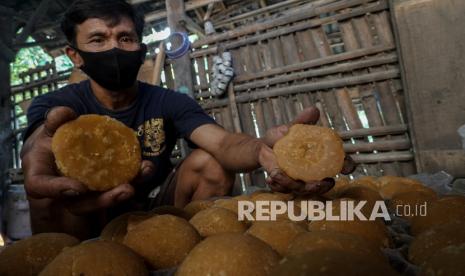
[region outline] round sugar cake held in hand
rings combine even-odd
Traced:
[[[287,175],[296,180],[301,180],[306,182],[314,180],[320,180],[337,175],[343,168],[345,154],[343,147],[343,142],[336,132],[331,129],[323,127],[299,124],[295,124],[289,130],[289,132],[274,145],[273,150],[277,158],[278,165]]]
[[[52,148],[56,161],[57,167],[63,175],[77,180],[85,184],[90,190],[101,191],[109,190],[119,185],[128,183],[137,175],[140,168],[141,158],[141,152],[139,142],[134,131],[117,120],[107,116],[95,115],[83,115],[78,118],[63,125],[57,130],[53,137],[52,144]]]

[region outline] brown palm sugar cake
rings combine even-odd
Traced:
[[[339,193],[342,189],[350,184],[350,180],[346,177],[344,177],[342,176],[335,179],[335,184],[332,189],[327,192],[324,194],[322,195],[324,196],[331,199],[337,198]]]
[[[137,255],[131,250],[125,246],[117,243],[106,241],[94,241],[83,243],[77,246],[65,250],[54,259],[40,274],[40,276],[54,276],[58,275],[63,276],[80,275],[91,276],[104,275],[123,276],[127,275],[140,276],[144,276],[148,275],[148,271],[144,263],[142,258]]]
[[[442,275],[446,276],[453,275],[459,276],[460,275],[464,275],[465,269],[465,243],[458,245],[454,245],[446,247],[438,251],[432,256],[421,266],[419,276],[431,276]]]
[[[270,275],[275,276],[302,275],[320,276],[321,275],[333,276],[338,275],[350,276],[371,275],[383,276],[388,275],[397,275],[387,262],[380,260],[373,256],[359,254],[350,251],[338,249],[320,249],[310,251],[297,255],[287,257],[282,260],[279,265],[275,267]]]
[[[340,220],[319,220],[310,222],[308,226],[308,231],[326,231],[341,232],[356,235],[366,240],[370,243],[377,248],[382,248],[390,246],[390,241],[387,229],[383,222],[377,221],[363,221],[355,219],[353,220],[342,221]]]
[[[227,209],[214,207],[200,211],[191,218],[189,222],[195,227],[202,237],[206,237],[223,233],[244,233],[247,229],[247,223],[238,220],[238,215],[235,213]]]
[[[272,267],[276,265],[279,261],[279,255],[267,244],[252,236],[235,233],[228,233],[208,237],[197,245],[189,254],[177,270],[176,276],[193,276],[216,275],[247,275],[264,276],[268,275]]]
[[[428,193],[433,196],[436,194],[431,188],[427,187],[420,182],[412,179],[405,178],[399,177],[386,176],[378,178],[378,182],[380,183],[379,194],[385,199],[390,199],[394,198],[398,194],[408,192],[414,192],[421,191],[425,193]]]
[[[194,215],[202,210],[209,208],[214,204],[214,202],[210,200],[196,200],[187,204],[183,209],[190,217],[193,217]]]
[[[328,128],[299,124],[292,126],[287,134],[274,145],[273,150],[276,156],[279,167],[288,175],[293,179],[305,181],[320,180],[337,175],[342,169],[345,155],[343,147],[343,142],[336,132]]]
[[[268,244],[281,255],[285,255],[288,247],[291,242],[298,234],[306,232],[306,229],[290,221],[283,220],[279,221],[260,221],[255,223],[248,229],[246,233],[255,237],[267,243]]]
[[[441,198],[433,202],[427,206],[426,216],[416,216],[412,218],[411,223],[411,233],[415,236],[426,230],[430,229],[436,225],[463,221],[465,217],[465,196],[446,196],[448,197]]]
[[[183,218],[187,220],[188,220],[191,218],[189,214],[184,210],[180,208],[174,207],[176,206],[167,205],[163,205],[158,207],[157,207],[149,211],[150,214],[159,215],[169,214],[172,215]]]
[[[426,191],[409,191],[395,194],[393,198],[389,202],[389,207],[390,211],[394,213],[398,216],[408,220],[412,220],[416,216],[421,215],[415,211],[422,207],[420,206],[426,206],[427,207],[438,198],[436,194],[432,194]]]
[[[134,131],[126,126],[122,123],[108,116],[94,115],[83,115],[78,118],[63,125],[59,128],[53,137],[52,144],[52,150],[55,156],[57,167],[63,175],[78,180],[87,185],[90,190],[101,191],[105,191],[113,188],[121,184],[129,183],[137,174],[139,170],[141,161],[141,152],[139,142]]]
[[[122,243],[127,232],[128,226],[128,222],[134,220],[134,217],[144,218],[145,219],[150,217],[151,215],[145,212],[139,211],[129,212],[121,215],[111,220],[103,229],[100,236],[101,240],[111,241],[116,242]]]
[[[409,260],[415,264],[420,265],[426,261],[429,257],[433,255],[439,250],[447,246],[465,243],[465,221],[461,221],[459,222],[454,222],[435,226],[429,230],[423,232],[412,240],[409,249]]]
[[[310,251],[321,249],[333,249],[346,250],[349,252],[353,252],[368,256],[373,256],[380,260],[386,261],[385,257],[380,249],[374,246],[366,240],[356,235],[341,232],[323,231],[314,231],[302,233],[295,237],[290,244],[287,250],[286,255],[290,256],[297,255]]]
[[[36,275],[61,252],[64,248],[73,246],[79,244],[79,240],[69,235],[61,233],[41,233],[17,242],[7,247],[2,251],[0,253],[0,275],[7,276],[15,276],[19,275],[26,276],[31,275]]]
[[[136,225],[131,229],[129,229],[123,243],[132,249],[141,256],[155,269],[171,268],[180,264],[190,251],[201,239],[200,235],[193,226],[189,224],[186,220],[172,215],[157,215]]]

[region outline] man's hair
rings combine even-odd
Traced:
[[[123,17],[127,17],[133,21],[139,40],[141,40],[144,26],[144,17],[137,13],[135,9],[128,3],[124,0],[75,0],[66,12],[61,23],[61,28],[67,39],[70,44],[75,45],[76,43],[76,35],[77,25],[82,24],[86,19],[95,18],[102,19],[108,22],[112,26],[117,25]]]

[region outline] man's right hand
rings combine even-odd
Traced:
[[[54,156],[51,148],[52,138],[56,130],[62,125],[67,122],[77,118],[77,114],[71,109],[67,107],[55,107],[48,112],[44,124],[37,128],[31,136],[26,140],[21,153],[22,165],[25,177],[25,186],[28,196],[32,198],[50,198],[62,200],[69,211],[75,214],[82,214],[109,207],[117,204],[130,198],[134,195],[134,188],[129,183],[120,185],[108,191],[102,193],[89,191],[84,184],[76,180],[66,177],[60,175],[56,166]],[[143,161],[141,167],[141,172],[138,178],[142,178],[153,173],[154,169],[152,163],[148,161]]]

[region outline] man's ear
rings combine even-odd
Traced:
[[[74,48],[70,46],[66,46],[65,49],[66,54],[70,59],[73,63],[76,68],[80,68],[84,63],[83,59],[81,57],[78,52]]]

